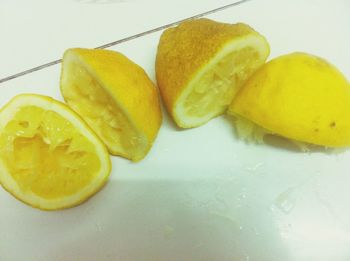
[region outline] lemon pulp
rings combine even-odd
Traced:
[[[203,118],[209,119],[215,116],[222,114],[226,109],[239,89],[245,81],[263,62],[259,57],[259,53],[255,48],[248,46],[241,49],[233,51],[226,55],[213,65],[208,68],[198,80],[192,83],[193,87],[191,91],[187,96],[182,106],[185,114],[190,117],[191,117],[194,122],[198,119],[198,121],[203,121]]]
[[[36,106],[27,106],[18,109],[14,117],[5,126],[0,136],[0,152],[2,161],[9,173],[23,191],[30,191],[38,196],[49,199],[54,199],[75,194],[90,183],[99,172],[101,166],[99,159],[95,153],[93,145],[83,136],[76,131],[73,125],[57,113],[53,111],[43,109]]]
[[[140,147],[146,146],[146,145],[138,133],[131,127],[131,123],[120,109],[112,98],[94,77],[82,66],[79,63],[71,61],[66,63],[68,73],[65,74],[64,80],[65,84],[64,95],[66,100],[70,107],[83,117],[90,126],[104,142],[108,147],[111,153],[117,152],[122,156],[131,157],[128,155],[136,155],[140,154]]]
[[[269,134],[273,133],[269,131],[260,126],[245,118],[235,114],[234,119],[234,126],[236,133],[239,138],[244,140],[249,143],[264,143],[264,137]]]
[[[299,141],[292,139],[288,139],[264,128],[245,118],[235,114],[234,119],[234,127],[238,138],[242,139],[248,143],[254,143],[261,144],[265,142],[264,138],[268,135],[278,136],[293,145],[302,152],[309,152],[314,145],[306,142]],[[331,150],[325,147],[328,151],[333,152],[337,152],[334,148]]]

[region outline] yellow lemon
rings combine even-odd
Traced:
[[[0,184],[9,192],[20,200],[30,205],[41,209],[52,210],[75,206],[88,198],[98,191],[106,182],[111,169],[109,154],[103,143],[81,119],[64,104],[46,96],[31,94],[23,94],[15,97],[0,110]]]
[[[123,55],[117,52],[107,50],[77,49],[68,49],[63,56],[61,78],[61,91],[68,105],[81,116],[105,143],[112,154],[122,156],[135,161],[141,160],[151,148],[160,127],[162,119],[158,95],[155,87],[142,68],[131,61]]]
[[[212,118],[221,114],[225,111],[243,82],[260,66],[264,63],[269,54],[269,45],[264,37],[245,24],[226,24],[207,19],[185,21],[176,27],[165,30],[160,39],[156,60],[156,75],[159,88],[166,107],[178,126],[185,128],[195,127],[204,124]]]
[[[329,147],[350,146],[350,87],[348,81],[338,69],[323,59],[306,53],[292,53],[274,59],[264,65],[247,81],[231,104],[228,113],[233,115],[237,115],[262,127],[267,131],[293,140]]]

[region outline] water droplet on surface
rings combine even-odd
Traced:
[[[230,215],[227,215],[227,214],[215,211],[208,212],[210,213],[210,214],[220,218],[223,219],[227,220],[228,221],[234,225],[236,226],[236,218]]]
[[[264,163],[260,162],[253,166],[246,167],[246,170],[250,172],[255,173],[258,169],[264,165]]]
[[[283,223],[278,225],[279,227],[280,235],[281,237],[286,239],[289,238],[291,229],[291,225],[290,223],[284,224],[286,223]]]
[[[100,224],[96,222],[94,223],[96,230],[96,231],[101,232],[102,230],[102,228]]]
[[[200,248],[204,245],[203,244],[202,242],[198,242],[194,247],[195,248]]]
[[[260,235],[259,231],[257,230],[259,229],[254,228],[254,234],[258,236]]]
[[[296,189],[292,187],[289,188],[280,194],[279,194],[274,203],[279,210],[286,214],[288,214],[292,211],[295,206],[297,198],[296,195]]]
[[[172,226],[168,225],[166,227],[165,225],[164,232],[164,236],[165,238],[169,238],[173,235],[174,231],[174,228]]]

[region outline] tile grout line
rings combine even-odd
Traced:
[[[94,48],[95,49],[103,49],[111,47],[131,40],[165,29],[176,25],[184,21],[196,19],[204,16],[218,12],[231,7],[239,5],[246,2],[250,1],[252,0],[240,0],[240,1],[228,4],[208,11],[180,20],[151,29],[134,35],[123,38],[119,40],[108,43]],[[46,68],[57,64],[61,63],[62,59],[58,59],[32,68],[12,75],[4,78],[0,79],[0,84],[20,77],[29,74]]]

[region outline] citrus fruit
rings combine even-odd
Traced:
[[[22,94],[15,97],[3,107],[0,113],[0,184],[9,192],[20,200],[30,205],[41,209],[52,210],[75,206],[88,198],[98,191],[106,182],[110,172],[111,166],[108,152],[105,146],[87,125],[71,110],[64,104],[46,96],[31,94]]]
[[[268,132],[276,134],[294,140],[327,147],[341,147],[350,145],[350,87],[346,78],[339,70],[324,59],[305,53],[292,53],[275,58],[261,67],[245,84],[235,98],[229,108],[228,114],[237,115],[263,128]]]
[[[185,21],[176,27],[165,30],[162,35],[159,42],[156,60],[156,75],[159,88],[166,107],[178,126],[185,128],[195,127],[204,124],[212,118],[225,112],[242,83],[260,66],[264,63],[269,54],[269,45],[264,37],[245,24],[226,24],[207,19]]]
[[[162,119],[158,95],[155,87],[142,68],[120,53],[108,50],[76,49],[67,49],[63,57],[61,79],[61,91],[68,105],[81,116],[105,143],[112,154],[119,155],[137,162],[146,156],[155,139],[161,124]]]

